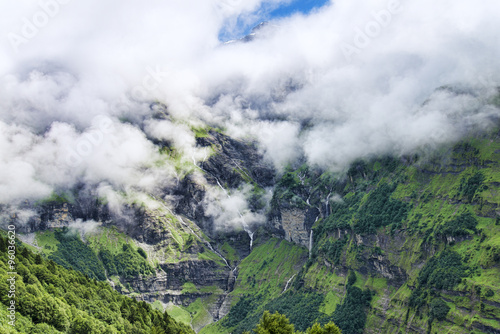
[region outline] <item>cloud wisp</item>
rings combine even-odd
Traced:
[[[378,154],[405,154],[426,146],[435,146],[456,140],[470,129],[485,128],[494,125],[500,112],[491,102],[498,92],[500,44],[498,40],[500,4],[490,1],[468,2],[423,0],[417,3],[402,0],[336,1],[308,13],[279,18],[260,28],[253,41],[224,44],[218,39],[222,30],[238,35],[238,20],[254,20],[263,4],[277,6],[287,1],[188,0],[180,2],[154,0],[145,4],[130,0],[99,2],[95,0],[82,1],[43,0],[38,3],[19,1],[6,4],[0,15],[0,139],[0,203],[45,197],[59,187],[69,187],[79,182],[100,185],[101,189],[128,190],[150,192],[175,180],[175,168],[154,163],[162,159],[154,140],[166,140],[195,162],[203,160],[207,153],[198,148],[190,125],[204,122],[225,128],[230,135],[257,139],[267,158],[279,168],[302,156],[311,164],[337,171],[343,170],[355,159]],[[152,102],[168,105],[168,118],[156,118]]]

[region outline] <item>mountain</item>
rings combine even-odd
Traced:
[[[89,277],[109,283],[117,291],[167,310],[172,317],[203,333],[238,333],[255,328],[264,310],[285,314],[297,330],[304,330],[316,322],[334,322],[346,333],[424,333],[442,331],[461,333],[497,333],[500,329],[499,271],[500,247],[497,241],[500,229],[498,188],[500,184],[500,135],[497,130],[473,135],[466,139],[425,153],[402,156],[378,156],[356,161],[344,172],[330,172],[298,161],[279,172],[266,162],[255,143],[231,138],[213,127],[195,128],[197,148],[210,148],[210,153],[199,165],[179,164],[179,180],[160,195],[144,194],[129,198],[120,215],[109,209],[111,204],[83,185],[35,203],[24,202],[20,207],[3,207],[10,215],[10,223],[17,226],[20,239],[55,263],[83,272]],[[180,156],[168,142],[157,143],[166,161],[175,161]],[[21,219],[25,210],[37,212],[24,225]]]
[[[324,1],[310,11],[311,3],[284,1],[147,1],[51,1],[11,1],[0,13],[0,26],[6,37],[0,47],[0,267],[1,332],[36,333],[240,333],[321,334],[327,332],[350,334],[371,333],[499,333],[500,123],[500,50],[498,42],[500,1],[430,1],[409,2],[348,0]]]
[[[500,225],[497,196],[500,146],[498,131],[488,135],[476,136],[434,152],[429,156],[383,157],[356,161],[342,178],[304,165],[290,166],[276,183],[267,228],[276,237],[255,248],[248,258],[243,261],[234,294],[240,298],[225,319],[207,328],[201,333],[238,333],[253,328],[263,310],[277,311],[288,316],[297,329],[303,330],[316,321],[323,323],[332,320],[346,333],[424,333],[446,331],[458,333],[498,333],[500,325],[498,291],[500,248],[497,241]],[[297,250],[302,256],[292,257]]]
[[[1,233],[0,238],[1,263],[0,272],[1,279],[0,288],[2,295],[1,300],[4,305],[0,312],[3,319],[0,328],[3,333],[41,333],[45,334],[68,333],[132,333],[185,334],[194,333],[192,329],[183,324],[179,324],[163,311],[161,306],[148,304],[121,295],[105,282],[99,282],[77,271],[65,269],[53,261],[44,259],[40,254],[32,251],[20,243],[11,243],[13,234]],[[12,272],[14,266],[17,272]]]

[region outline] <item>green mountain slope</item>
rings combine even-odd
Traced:
[[[10,266],[7,250],[8,239],[0,235],[0,297],[3,305],[0,309],[0,333],[80,333],[85,334],[96,333],[194,333],[189,327],[178,323],[166,313],[156,310],[149,304],[126,297],[113,290],[109,284],[91,279],[77,271],[65,269],[54,262],[32,252],[18,242],[13,267]],[[8,310],[14,300],[15,310]],[[11,274],[13,269],[18,274]],[[11,325],[7,322],[15,320]]]
[[[252,286],[265,278],[265,267],[276,266],[273,261],[289,262],[277,259],[272,252],[261,253],[259,249],[275,247],[273,239],[254,249],[249,258],[260,258],[258,262],[243,261],[240,265],[240,272],[251,271],[256,279],[240,275],[234,292],[240,295],[228,316],[218,323],[204,329],[202,333],[238,333],[254,327],[264,310],[277,311],[287,316],[297,329],[303,330],[315,321],[324,323],[333,319],[346,334],[362,333],[500,333],[500,226],[499,209],[500,161],[500,140],[494,134],[488,137],[473,138],[435,152],[432,156],[372,159],[354,162],[344,177],[305,166],[289,167],[278,183],[273,198],[273,215],[284,222],[288,212],[295,212],[295,217],[306,217],[302,225],[292,222],[292,229],[307,229],[307,211],[316,209],[318,218],[311,223],[313,239],[311,258],[295,271],[290,288],[283,295],[283,282],[266,281],[261,297]],[[294,232],[271,227],[272,232],[294,239]]]
[[[248,185],[261,202],[266,198],[259,191],[259,183],[275,184],[269,205],[250,205],[249,210],[267,211],[267,223],[253,226],[253,240],[244,228],[214,231],[210,217],[199,213],[204,203],[197,200],[210,187],[197,185],[187,175],[176,191],[183,199],[177,211],[168,208],[164,202],[148,195],[137,196],[129,205],[138,225],[119,225],[101,220],[98,227],[79,234],[73,229],[60,229],[75,211],[73,204],[64,199],[46,204],[51,229],[36,232],[32,244],[48,258],[67,268],[78,270],[93,278],[112,280],[119,292],[150,302],[160,311],[166,307],[174,318],[202,333],[240,333],[255,328],[265,310],[285,314],[298,331],[304,331],[316,322],[323,324],[333,321],[347,334],[362,333],[498,333],[500,328],[500,140],[496,133],[468,139],[453,145],[417,155],[398,157],[378,157],[356,161],[344,173],[335,173],[300,164],[288,166],[275,180],[266,172],[260,181],[250,172],[235,172],[231,156],[241,156],[240,147],[249,148],[220,134],[208,131],[199,137],[203,146],[218,141],[230,148],[227,156],[215,149],[203,171],[217,189],[233,184],[230,192]],[[127,314],[117,313],[117,330],[126,330]],[[247,165],[258,167],[260,156],[253,154]],[[58,291],[44,286],[47,295],[59,299]],[[27,327],[38,321],[27,318]],[[99,212],[106,212],[105,207],[99,207]]]

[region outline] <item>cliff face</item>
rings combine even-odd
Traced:
[[[205,196],[211,187],[228,191],[246,184],[258,189],[274,185],[275,170],[264,161],[255,144],[234,139],[215,131],[209,131],[206,135],[197,138],[198,146],[212,149],[210,157],[199,166],[202,178],[189,172],[173,186],[163,190],[162,194],[150,197],[148,203],[133,202],[123,205],[118,213],[109,209],[105,201],[96,200],[97,194],[88,187],[81,185],[61,195],[55,195],[42,202],[26,203],[19,207],[1,207],[4,223],[17,224],[19,232],[31,234],[25,240],[50,254],[57,245],[45,245],[43,241],[38,244],[36,234],[62,227],[73,227],[78,222],[93,220],[98,226],[94,230],[81,232],[84,241],[97,254],[104,250],[115,252],[115,248],[108,245],[108,238],[119,244],[120,237],[146,251],[149,263],[155,267],[154,274],[146,276],[128,277],[108,277],[116,290],[142,300],[187,307],[195,302],[196,313],[206,313],[202,320],[198,319],[193,324],[198,330],[207,324],[220,319],[229,312],[232,297],[228,295],[233,291],[238,272],[237,264],[250,253],[251,238],[247,231],[241,229],[215,230],[213,216],[207,213]],[[249,205],[249,210],[262,210],[261,207]],[[162,201],[166,197],[176,199],[173,203]],[[157,143],[162,146],[169,143]],[[117,232],[108,232],[115,228]]]
[[[243,183],[251,180],[255,182],[261,187],[274,186],[275,170],[269,162],[265,162],[255,143],[238,140],[212,130],[204,137],[197,138],[197,143],[202,147],[211,147],[215,150],[215,154],[206,161],[201,164],[201,168],[207,172],[206,178],[211,184],[216,185],[218,180],[224,183],[230,188],[234,188]]]
[[[311,315],[310,321],[348,321],[340,318],[342,302],[348,297],[348,277],[355,273],[357,289],[371,291],[371,301],[359,314],[365,314],[364,333],[425,333],[436,330],[462,333],[498,331],[500,318],[500,247],[497,240],[500,233],[498,188],[500,184],[500,142],[499,138],[475,139],[474,144],[462,143],[448,148],[444,157],[429,157],[420,161],[417,157],[383,158],[355,162],[345,176],[319,170],[306,165],[289,167],[279,175],[266,163],[254,144],[236,140],[212,130],[196,139],[199,146],[212,148],[213,154],[198,166],[204,181],[200,182],[200,176],[188,173],[176,184],[159,195],[149,197],[148,203],[128,203],[121,208],[121,215],[111,212],[105,203],[95,199],[96,195],[84,187],[69,194],[38,203],[24,203],[18,208],[2,206],[2,219],[18,225],[21,232],[29,233],[69,226],[79,220],[92,220],[100,224],[98,230],[85,235],[84,241],[96,252],[108,250],[116,255],[122,245],[107,231],[115,228],[125,241],[143,249],[147,255],[147,260],[154,268],[154,274],[132,277],[108,277],[122,293],[150,302],[158,301],[188,310],[197,331],[214,321],[218,333],[239,332],[233,327],[224,327],[233,307],[243,299],[257,310],[236,318],[240,323],[253,322],[264,308],[288,312],[284,306],[293,302],[301,313]],[[221,189],[229,193],[245,185],[252,188],[252,196],[247,198],[249,211],[267,215],[266,223],[246,231],[243,227],[224,230],[216,229],[214,217],[207,212],[206,196],[212,189]],[[272,200],[262,207],[259,196],[266,187],[274,187]],[[49,253],[54,250],[40,244],[36,245]],[[291,296],[311,301],[302,304]],[[173,202],[166,202],[162,198],[175,198]]]
[[[346,295],[345,287],[349,273],[355,272],[359,288],[370,289],[374,295],[366,314],[365,333],[423,333],[453,330],[458,333],[482,332],[493,333],[500,331],[500,310],[498,300],[498,285],[485,277],[500,276],[500,248],[495,240],[500,232],[497,192],[500,176],[500,139],[478,139],[473,146],[468,142],[449,147],[444,156],[427,158],[424,162],[417,162],[413,156],[397,159],[387,158],[356,162],[348,171],[346,179],[331,178],[326,171],[322,176],[305,165],[287,170],[278,182],[273,198],[273,208],[268,226],[272,233],[307,248],[309,231],[313,231],[311,258],[305,271],[297,274],[297,287],[306,287],[325,294],[335,293],[324,301],[328,306],[329,300],[342,300]],[[443,315],[436,319],[437,305],[442,305]],[[313,209],[319,219],[307,219]],[[341,322],[338,314],[331,313],[332,319]],[[333,312],[338,302],[333,301],[329,312]],[[337,193],[335,200],[326,201],[333,193]],[[455,281],[446,275],[459,276]]]
[[[275,233],[282,236],[285,240],[296,243],[305,247],[309,248],[311,239],[311,234],[312,226],[319,217],[319,211],[315,208],[302,209],[294,208],[282,208],[284,209],[275,210],[274,215],[271,216],[269,226]]]

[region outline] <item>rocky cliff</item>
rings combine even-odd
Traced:
[[[264,309],[276,310],[285,314],[301,329],[302,316],[309,315],[319,321],[335,320],[346,333],[430,333],[442,331],[452,331],[456,333],[496,333],[500,331],[500,311],[498,279],[500,272],[500,248],[496,240],[500,230],[497,193],[500,174],[500,138],[494,133],[488,137],[460,143],[441,149],[441,156],[392,158],[388,157],[355,162],[345,174],[333,175],[327,171],[319,171],[306,165],[290,166],[277,180],[266,229],[271,235],[282,238],[310,251],[310,258],[301,270],[290,276],[290,282],[274,287],[282,294],[272,298],[247,296],[243,292],[249,284],[254,284],[265,269],[256,267],[254,279],[238,281],[233,294]],[[238,313],[230,314],[220,323],[211,327],[222,333],[238,333],[251,327],[253,317],[249,314],[234,327],[233,317],[238,317]],[[353,291],[351,285],[372,295],[368,307],[360,304],[343,305]],[[270,296],[276,290],[260,283],[260,289]],[[263,265],[269,265],[270,257],[262,255]],[[292,299],[295,306],[293,311],[286,306]],[[364,316],[350,319],[350,314],[365,314]],[[304,296],[309,302],[302,304],[299,296]],[[282,293],[291,289],[290,294]],[[319,301],[315,304],[317,294]]]
[[[356,333],[345,325],[354,321],[344,309],[354,308],[362,320],[356,330],[368,333],[424,333],[443,330],[459,333],[485,332],[494,333],[500,329],[499,271],[500,249],[497,240],[500,233],[498,187],[500,183],[500,141],[495,134],[443,148],[444,156],[381,157],[354,162],[348,171],[338,174],[305,165],[291,165],[278,175],[264,160],[255,144],[234,139],[212,129],[197,137],[197,145],[213,150],[212,154],[171,187],[158,194],[147,194],[147,200],[126,202],[117,215],[104,200],[96,200],[96,194],[84,187],[35,203],[26,202],[19,206],[2,206],[2,221],[18,225],[21,232],[36,234],[31,243],[50,256],[58,246],[47,231],[56,228],[78,226],[89,220],[98,225],[92,231],[80,231],[86,245],[102,258],[101,252],[107,251],[117,259],[123,258],[122,245],[129,244],[141,251],[153,269],[150,273],[131,277],[107,275],[116,289],[135,298],[177,307],[188,315],[194,328],[203,332],[238,333],[251,327],[264,309],[277,310],[288,315],[301,330],[302,322],[296,314],[308,315],[307,322],[333,320],[344,326],[344,333]],[[207,208],[207,196],[216,191],[227,197],[243,187],[251,188],[246,197],[247,211],[267,217],[261,225],[218,228],[216,219]],[[344,305],[355,293],[369,297],[367,304]],[[272,198],[262,206],[263,189],[273,187]],[[296,311],[288,310],[285,305],[296,305]]]

